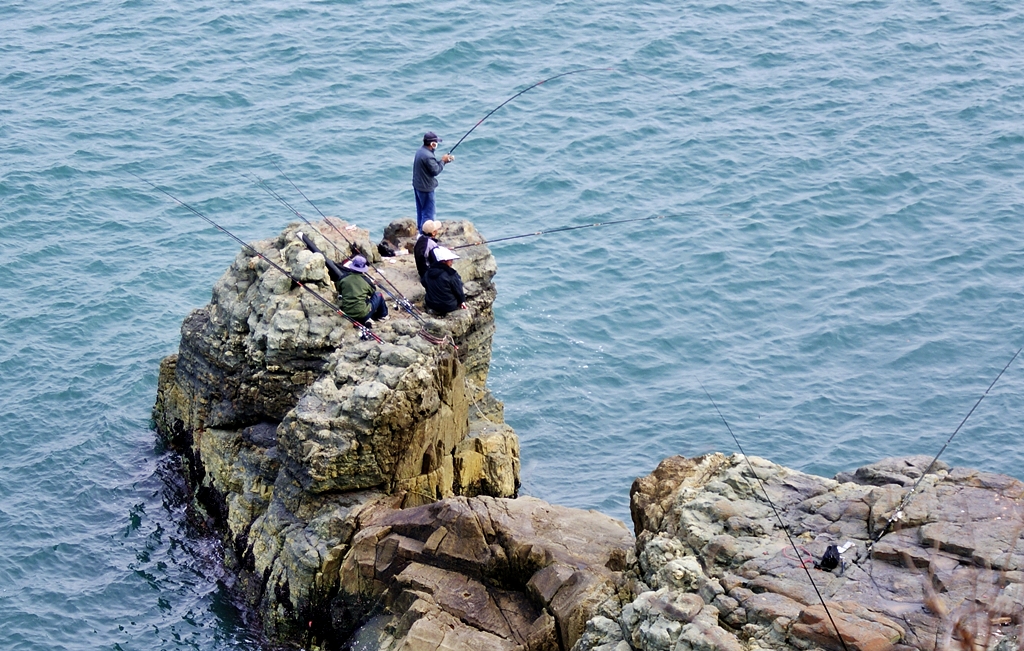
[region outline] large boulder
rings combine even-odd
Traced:
[[[475,497],[453,498],[415,508],[377,512],[365,518],[340,569],[343,594],[384,605],[396,617],[376,640],[379,649],[442,649],[473,651],[478,649],[567,650],[582,636],[587,621],[598,613],[606,602],[617,600],[634,538],[621,522],[595,512],[555,506],[534,498],[503,499]]]
[[[237,570],[239,591],[257,610],[268,633],[282,640],[340,639],[358,625],[364,609],[339,593],[339,567],[365,514],[425,504],[459,495],[514,497],[519,487],[518,439],[502,418],[501,405],[486,388],[492,334],[495,261],[486,246],[468,246],[455,266],[463,277],[470,308],[437,320],[422,313],[422,292],[411,255],[381,259],[366,232],[333,218],[313,226],[292,224],[277,237],[251,244],[264,258],[245,247],[214,287],[210,303],[185,318],[179,352],[162,361],[154,417],[159,435],[180,454],[194,497],[195,512],[224,536],[228,565]],[[389,297],[391,320],[374,325],[375,338],[367,338],[332,307],[338,301],[324,255],[338,261],[353,250],[364,252],[376,267],[369,276]],[[483,241],[469,222],[448,222],[443,239],[452,246]],[[301,230],[323,253],[312,253],[297,235]]]
[[[1024,483],[1008,477],[938,464],[926,475],[931,458],[887,459],[831,480],[800,473],[758,458],[712,454],[692,459],[674,457],[664,460],[652,474],[635,480],[630,494],[636,536],[636,561],[627,571],[629,589],[609,627],[606,614],[591,621],[575,650],[656,650],[822,649],[858,651],[1020,648],[1024,607]],[[831,571],[817,568],[830,544],[842,549],[841,564]],[[886,527],[895,514],[896,527]],[[914,485],[918,489],[903,505]]]

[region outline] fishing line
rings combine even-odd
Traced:
[[[800,560],[800,564],[825,611],[838,639],[841,643],[844,651],[849,651],[844,639],[839,632],[838,628],[826,603],[801,556],[799,549],[783,521],[780,513],[768,494],[765,485],[753,467],[738,439],[710,394],[699,379],[698,382],[713,405],[721,419],[727,428],[749,469],[756,479],[765,498],[768,502],[795,553]]]
[[[252,174],[242,174],[245,178],[265,191],[306,223],[312,229],[319,234],[332,245],[338,254],[344,259],[348,259],[353,256],[365,253],[346,237],[345,239],[350,248],[350,252],[346,255],[337,245],[334,241],[327,238],[324,234],[282,196],[270,187],[268,183],[260,177]]]
[[[559,232],[625,223],[632,222],[646,221],[660,219],[665,219],[665,215],[656,216],[594,223],[590,224],[563,227],[547,230],[506,237],[499,238],[492,240],[460,245],[448,248],[458,249],[487,244],[491,244],[499,242]]]
[[[342,258],[349,258],[341,250],[334,241],[327,237],[310,221],[267,184],[265,180],[253,175],[254,183],[288,208],[314,231],[330,243]],[[392,284],[392,287],[398,295],[389,291],[387,287],[379,286],[395,303],[399,307],[406,310],[409,314],[424,324],[425,322],[408,299]],[[391,285],[390,281],[367,259],[368,264],[379,276]],[[355,254],[360,250],[351,241],[346,238],[350,248],[350,256]]]
[[[512,101],[530,90],[550,81],[567,76],[585,72],[602,71],[607,71],[616,72],[616,68],[587,67],[564,72],[542,80],[518,92],[507,99],[493,109],[482,118],[468,131],[449,149],[448,154],[451,154],[465,138],[469,136],[476,128],[497,111]]]
[[[292,186],[321,216],[325,222],[347,242],[355,251],[360,249],[336,226],[330,220],[302,191],[284,172],[269,153],[265,152],[270,161],[278,171]],[[388,284],[401,298],[392,297],[399,306],[415,316],[414,311],[416,309],[401,292],[372,262],[369,255],[364,255],[367,259],[368,264],[374,272],[378,274],[382,280]],[[289,206],[294,212],[305,220],[299,212]]]
[[[374,339],[379,343],[383,343],[382,339],[365,325],[345,314],[340,308],[329,301],[320,294],[304,284],[283,268],[272,261],[262,253],[196,209],[144,178],[132,172],[127,172],[162,193],[229,236],[244,247],[252,252],[272,267],[290,279],[336,313],[351,322],[353,326],[360,330],[361,336]]]
[[[448,151],[449,155],[478,127],[493,114],[506,105],[525,93],[547,82],[566,76],[587,72],[617,72],[627,75],[639,76],[667,88],[666,84],[660,80],[640,72],[623,70],[611,67],[586,67],[572,70],[555,75],[542,80],[516,93],[491,110],[470,129]],[[684,99],[674,92],[670,90],[668,91],[682,103],[684,103]]]
[[[924,479],[932,469],[941,455],[990,391],[1024,348],[1022,345],[1015,353],[976,402],[939,451],[914,485],[901,502],[880,532],[874,538],[868,546],[866,551],[869,556],[873,547],[882,537],[888,533],[894,523],[902,517],[905,509],[910,500],[915,494]]]
[[[658,80],[645,74],[634,71],[627,72],[611,67],[588,67],[567,71],[547,78],[537,82],[512,95],[485,115],[471,128],[448,150],[448,154],[452,153],[471,133],[493,114],[506,105],[527,92],[547,82],[566,76],[587,72],[621,72],[625,74],[631,74],[645,78],[660,85],[665,85]],[[560,228],[501,238],[494,240],[470,244],[465,244],[450,248],[457,249],[515,239],[541,235],[551,233],[606,225],[665,218],[662,216],[630,219]],[[683,100],[678,95],[672,93],[678,99]]]

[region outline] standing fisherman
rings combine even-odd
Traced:
[[[417,228],[421,232],[425,221],[434,219],[435,213],[434,191],[439,183],[436,178],[443,170],[445,164],[454,161],[454,156],[449,153],[442,156],[439,162],[433,154],[441,140],[434,132],[426,132],[423,138],[423,144],[416,153],[414,161],[412,182],[414,190],[417,210]]]

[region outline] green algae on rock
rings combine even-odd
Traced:
[[[404,508],[458,495],[514,497],[519,485],[518,439],[501,418],[501,407],[485,387],[493,327],[494,260],[487,247],[475,247],[456,264],[466,283],[469,309],[446,319],[417,319],[399,310],[374,330],[385,343],[360,340],[358,330],[244,249],[214,287],[211,303],[185,318],[179,352],[162,361],[154,419],[159,435],[180,453],[197,511],[225,537],[228,566],[238,571],[243,595],[255,608],[270,636],[287,641],[344,637],[362,615],[354,605],[338,609],[339,567],[365,508]],[[294,223],[276,238],[255,243],[253,247],[280,263],[309,287],[333,302],[336,295],[321,254],[311,254],[294,234],[300,229]],[[381,260],[364,230],[346,229],[348,234],[412,302],[423,298],[411,255]],[[456,242],[481,241],[471,223],[449,223],[446,236]],[[334,250],[322,235],[305,229],[324,251]],[[438,346],[417,335],[423,328],[447,343]]]

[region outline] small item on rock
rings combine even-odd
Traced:
[[[827,547],[820,563],[815,563],[815,568],[825,571],[830,572],[837,568],[841,562],[841,556],[837,546],[832,544]]]

